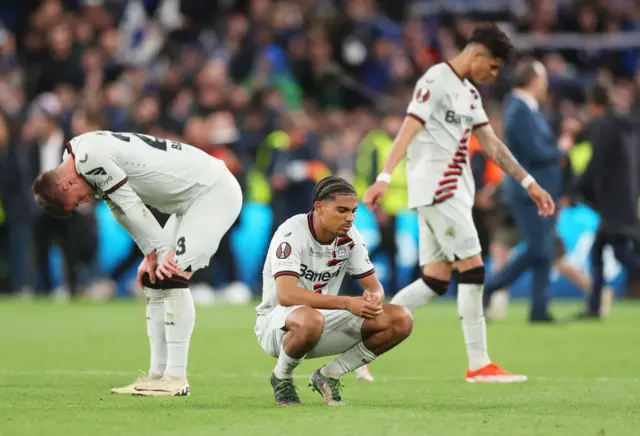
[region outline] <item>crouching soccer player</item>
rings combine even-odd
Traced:
[[[113,393],[152,396],[188,396],[190,389],[186,375],[190,339],[195,325],[195,306],[187,283],[195,271],[206,266],[218,247],[221,239],[238,217],[242,204],[242,192],[235,178],[221,161],[190,145],[139,134],[96,131],[73,138],[67,145],[62,164],[58,168],[41,174],[33,184],[35,201],[50,215],[61,218],[69,217],[73,209],[96,194],[104,199],[116,219],[130,234],[145,256],[138,270],[138,282],[144,289],[147,303],[146,314],[151,356],[149,373],[128,386],[112,389]],[[171,216],[163,229],[145,205],[149,205]]]
[[[409,311],[399,306],[383,303],[384,291],[370,262],[365,244],[353,224],[358,203],[355,188],[344,179],[331,176],[320,181],[313,192],[313,212],[294,216],[281,225],[273,236],[263,271],[263,301],[257,308],[258,316],[255,328],[256,337],[264,351],[278,359],[271,378],[276,404],[287,405],[300,403],[292,377],[295,369],[303,359],[340,354],[336,359],[314,372],[309,384],[324,397],[324,403],[328,405],[343,405],[340,393],[342,376],[377,358],[407,338],[412,331],[413,319]],[[345,273],[358,280],[365,291],[361,297],[337,296]]]

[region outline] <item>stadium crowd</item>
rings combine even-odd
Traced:
[[[576,140],[564,149],[568,184],[586,169],[591,147],[586,89],[600,84],[615,110],[640,119],[640,36],[640,2],[632,0],[584,1],[560,0],[414,0],[295,0],[46,0],[1,3],[0,8],[0,216],[0,291],[25,294],[53,292],[48,253],[53,244],[60,246],[65,260],[65,289],[75,296],[84,293],[96,296],[110,294],[111,284],[141,258],[136,248],[112,271],[101,271],[96,262],[98,243],[94,205],[85,205],[66,222],[50,218],[35,207],[30,186],[37,175],[59,165],[66,139],[90,130],[133,131],[182,141],[196,146],[225,161],[244,187],[245,201],[271,205],[275,227],[293,214],[306,212],[315,182],[331,172],[354,182],[360,193],[374,180],[398,130],[416,81],[430,66],[454,56],[479,20],[502,21],[518,47],[518,56],[533,55],[544,63],[550,78],[550,95],[542,111],[558,137],[570,130]],[[498,186],[502,177],[483,161],[476,166],[478,190],[477,209],[483,217],[486,244],[497,227],[505,227]],[[401,169],[395,174],[388,196],[376,215],[382,234],[381,250],[395,251],[394,217],[406,208],[406,185]],[[480,87],[494,130],[502,132],[502,100],[512,87],[512,66],[508,65],[496,84]],[[226,280],[235,281],[236,262],[227,236],[216,255],[224,267]],[[210,283],[218,268],[202,271],[198,280]],[[562,204],[573,201],[568,195]]]

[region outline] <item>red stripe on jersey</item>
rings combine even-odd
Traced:
[[[355,242],[352,242],[347,246],[351,249],[353,249],[355,246]]]
[[[457,169],[455,170],[450,170],[445,172],[444,175],[445,177],[452,176],[458,176],[462,174],[462,169]]]
[[[439,184],[441,186],[449,183],[453,183],[457,182],[457,178],[453,177],[449,178],[446,178],[440,181]]]
[[[453,197],[454,193],[455,192],[448,192],[443,194],[440,196],[436,196],[434,199],[434,204],[436,204],[440,203],[449,198]]]
[[[343,260],[337,259],[332,259],[327,262],[327,266],[335,266],[340,264],[341,263],[345,262],[348,259],[341,259]]]
[[[352,241],[351,237],[347,236],[345,236],[338,239],[337,244],[339,246],[346,244]]]
[[[445,192],[457,190],[457,185],[448,185],[444,187],[439,189],[435,192],[435,195],[436,197]]]
[[[109,189],[105,191],[104,192],[105,195],[108,195],[112,193],[125,184],[128,180],[128,178],[126,177]]]
[[[457,188],[457,183],[458,179],[463,173],[463,169],[462,164],[467,164],[467,158],[468,146],[466,145],[469,139],[466,135],[470,132],[470,128],[465,128],[463,136],[459,141],[458,150],[455,151],[452,160],[448,165],[449,170],[443,172],[443,178],[439,183],[440,188],[434,192],[434,205],[454,196],[454,192]]]

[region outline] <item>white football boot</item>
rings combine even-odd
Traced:
[[[111,393],[117,394],[132,395],[135,393],[135,387],[139,384],[145,384],[154,381],[158,381],[162,378],[162,374],[158,374],[150,373],[151,374],[142,373],[134,382],[128,385],[123,387],[119,387],[111,389]]]
[[[186,378],[180,377],[163,376],[160,380],[153,380],[143,383],[136,384],[133,395],[140,396],[190,396],[190,387]]]

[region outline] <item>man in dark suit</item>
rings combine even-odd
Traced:
[[[505,130],[505,142],[515,157],[552,197],[557,202],[562,186],[562,173],[558,161],[562,154],[558,147],[557,142],[547,122],[539,111],[539,102],[546,96],[548,84],[547,75],[543,65],[539,61],[526,60],[520,62],[515,68],[515,88],[506,103],[504,116]],[[485,306],[494,291],[506,287],[513,282],[527,270],[532,271],[532,301],[529,318],[531,322],[552,322],[554,318],[549,314],[547,292],[550,281],[550,273],[554,256],[555,234],[555,218],[545,218],[538,215],[536,206],[530,199],[526,191],[514,179],[508,178],[505,182],[505,200],[509,205],[520,233],[526,244],[526,248],[510,259],[503,269],[490,278],[485,285]]]
[[[597,211],[601,219],[591,251],[592,287],[586,309],[578,318],[599,318],[601,314],[601,298],[604,282],[603,249],[609,244],[612,248],[616,259],[633,275],[640,273],[640,254],[636,249],[640,240],[640,229],[638,225],[637,206],[640,193],[640,181],[638,177],[640,170],[640,134],[624,108],[614,109],[610,107],[608,91],[599,85],[589,91],[588,98],[589,108],[595,119],[585,127],[584,138],[591,142],[593,150],[592,157],[587,168],[578,181],[575,189],[586,203]]]

